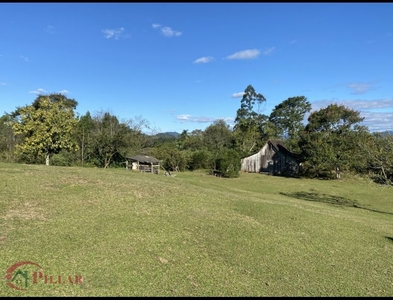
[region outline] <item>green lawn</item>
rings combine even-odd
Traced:
[[[98,169],[0,163],[0,268],[4,274],[0,287],[0,296],[393,296],[393,188],[379,186],[361,178],[345,178],[333,181],[286,178],[257,174],[241,174],[240,178],[226,179],[206,175],[202,171],[177,173],[175,177],[134,172],[123,169]],[[29,274],[28,285],[25,291],[16,290],[7,285],[6,270],[18,261],[30,261],[39,264],[43,269],[28,264],[19,268]],[[83,283],[49,283],[50,274],[54,279],[83,276]],[[48,276],[47,284],[42,277],[35,285],[32,276],[35,271]],[[23,286],[23,282],[11,281],[18,286]]]

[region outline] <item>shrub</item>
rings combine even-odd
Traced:
[[[188,166],[191,171],[199,169],[208,169],[211,165],[211,153],[207,150],[197,150],[192,153],[190,159],[189,164]]]
[[[239,177],[240,167],[241,169],[240,157],[239,153],[236,150],[232,149],[223,149],[221,152],[220,156],[216,160],[216,169],[220,174],[223,177],[230,178],[234,178]]]

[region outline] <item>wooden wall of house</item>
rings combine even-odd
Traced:
[[[268,172],[269,165],[269,161],[272,161],[275,154],[274,150],[271,148],[269,144],[266,144],[260,151],[255,154],[248,157],[242,159],[241,162],[241,171],[253,173],[266,172]]]
[[[267,172],[273,174],[283,174],[285,173],[294,174],[298,172],[298,164],[295,158],[292,157],[281,152],[275,152],[272,147],[268,142],[259,152],[255,154],[242,159],[241,162],[241,171],[245,172],[254,173]]]
[[[250,156],[246,157],[241,160],[241,171],[246,172],[252,173],[256,173],[259,172],[260,167],[262,162],[261,162],[263,154],[262,155],[263,149],[260,150],[260,151]]]

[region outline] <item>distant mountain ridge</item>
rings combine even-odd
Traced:
[[[172,137],[176,138],[181,134],[177,132],[161,132],[163,133],[158,133],[154,136],[159,137]]]

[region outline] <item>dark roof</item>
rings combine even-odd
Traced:
[[[137,156],[125,157],[128,159],[133,160],[144,163],[157,163],[161,162],[159,160],[155,158],[150,156],[140,155],[135,155]]]
[[[285,145],[282,141],[276,140],[269,140],[268,143],[270,142],[278,151],[290,156],[297,158],[298,155],[294,153],[287,149]]]

